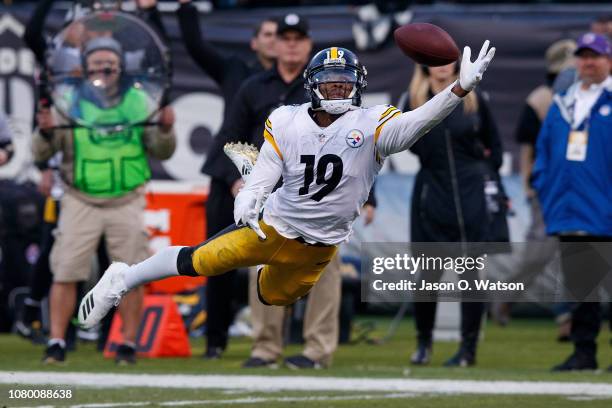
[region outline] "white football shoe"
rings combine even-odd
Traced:
[[[128,291],[123,278],[125,271],[130,267],[124,263],[112,263],[105,272],[93,289],[86,294],[81,303],[78,312],[78,319],[80,326],[87,329],[96,325],[105,317],[112,307],[118,306],[123,295]]]
[[[224,149],[225,154],[229,157],[238,169],[242,177],[245,181],[248,176],[251,172],[257,160],[259,153],[258,149],[254,145],[240,143],[229,143],[225,144]]]

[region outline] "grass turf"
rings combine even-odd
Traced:
[[[509,327],[502,328],[489,323],[484,331],[485,335],[479,348],[477,367],[449,369],[440,366],[456,351],[457,343],[435,343],[432,365],[425,367],[411,367],[408,363],[409,356],[415,346],[413,322],[407,318],[401,325],[396,335],[385,345],[360,344],[340,346],[334,357],[334,366],[322,371],[300,371],[299,375],[329,376],[363,378],[432,378],[466,380],[522,380],[612,383],[612,373],[606,373],[605,368],[612,363],[612,348],[609,343],[610,331],[603,329],[599,339],[599,362],[604,371],[577,373],[550,373],[550,367],[562,361],[572,350],[571,345],[555,343],[555,325],[547,320],[513,320]],[[611,399],[590,399],[585,401],[559,396],[492,396],[446,395],[390,396],[380,393],[366,393],[370,399],[363,399],[363,393],[316,392],[232,393],[208,390],[148,389],[98,389],[78,388],[70,404],[80,403],[133,401],[154,402],[185,400],[212,400],[195,406],[217,405],[213,400],[228,400],[222,405],[276,407],[286,406],[329,407],[403,407],[410,403],[410,407],[493,406],[500,407],[521,405],[525,407],[587,407],[610,406]],[[203,351],[203,339],[192,339],[193,358],[187,359],[140,359],[134,367],[118,367],[95,351],[93,344],[79,344],[78,350],[68,354],[67,365],[47,367],[40,364],[43,349],[12,335],[1,335],[0,340],[0,371],[63,371],[179,374],[239,374],[292,375],[296,373],[286,368],[275,370],[262,369],[246,370],[239,367],[248,356],[251,343],[249,339],[233,339],[227,352],[221,360],[207,361],[199,358]],[[62,404],[61,401],[12,401],[9,406]],[[388,319],[374,318],[377,328],[372,337],[381,336],[389,323]],[[0,385],[0,402],[7,404],[8,390],[16,386]],[[286,348],[285,355],[300,353],[301,345],[291,345]],[[306,397],[323,397],[306,401]],[[18,386],[20,388],[41,388]]]
[[[479,380],[519,380],[612,382],[612,374],[582,373],[550,373],[550,368],[565,359],[572,351],[571,344],[555,343],[555,325],[547,320],[513,320],[508,328],[489,324],[485,327],[484,337],[479,346],[476,367],[464,369],[460,368],[450,369],[442,367],[443,362],[456,351],[457,344],[452,342],[435,342],[432,364],[426,367],[413,367],[409,365],[409,357],[415,346],[415,333],[412,321],[407,318],[401,325],[396,335],[384,345],[375,345],[362,343],[355,345],[341,345],[335,354],[332,367],[323,371],[301,371],[299,375],[320,375],[344,377],[360,377],[389,378],[394,377],[470,379]],[[211,374],[252,374],[287,375],[294,372],[284,367],[278,370],[254,369],[246,371],[239,366],[250,355],[251,339],[232,339],[229,347],[222,359],[211,361],[200,359],[204,346],[204,339],[191,339],[193,358],[140,359],[134,367],[117,367],[112,360],[103,359],[92,344],[79,344],[77,351],[68,353],[66,366],[44,366],[39,363],[45,347],[33,345],[14,335],[0,335],[0,348],[2,355],[0,370],[31,371],[47,370],[105,372]],[[603,369],[612,363],[612,348],[609,343],[610,332],[604,329],[599,337],[598,361]],[[377,328],[372,337],[383,336],[389,321],[383,318],[374,318]],[[303,347],[299,345],[291,345],[285,348],[285,356],[299,353]]]
[[[104,408],[104,404],[114,404],[112,408],[133,405],[140,402],[145,407],[177,406],[186,407],[229,406],[233,408],[243,407],[248,408],[260,407],[271,408],[297,407],[316,408],[352,408],[356,407],[397,408],[454,408],[459,407],[482,408],[488,407],[503,408],[546,408],[550,407],[561,408],[609,408],[611,399],[586,399],[555,396],[526,396],[516,395],[512,396],[474,395],[413,395],[382,393],[298,392],[271,392],[263,393],[229,392],[210,390],[131,388],[119,390],[111,389],[82,388],[75,390],[72,398],[68,400],[8,400],[3,398],[8,395],[8,387],[0,385],[0,401],[12,407],[65,406],[80,404],[99,404],[96,408]],[[46,389],[44,388],[20,387],[22,389]]]

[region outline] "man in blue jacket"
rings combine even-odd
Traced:
[[[585,274],[600,277],[609,272],[610,266],[605,260],[597,262],[600,257],[591,242],[612,242],[612,79],[610,72],[612,65],[612,53],[609,41],[602,35],[587,33],[580,37],[576,51],[579,80],[564,93],[556,95],[538,137],[533,178],[533,184],[541,202],[548,235],[558,236],[562,246],[562,267],[567,289],[575,293],[589,280]],[[573,305],[571,337],[576,350],[565,362],[553,368],[554,371],[597,369],[596,340],[601,322],[601,308],[598,302],[579,302]],[[578,266],[573,255],[588,262]]]

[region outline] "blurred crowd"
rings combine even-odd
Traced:
[[[60,34],[52,36],[44,28],[54,0],[40,0],[22,37],[35,56],[40,69],[35,131],[32,136],[33,155],[41,174],[38,187],[0,179],[0,278],[6,299],[14,288],[25,287],[19,311],[5,303],[0,310],[0,331],[12,330],[44,346],[43,363],[65,362],[67,352],[76,346],[76,330],[72,320],[85,284],[115,261],[133,264],[148,257],[148,243],[144,221],[145,199],[144,188],[151,175],[149,159],[167,160],[176,148],[175,114],[167,98],[167,82],[153,83],[146,76],[155,58],[149,47],[125,51],[125,39],[105,26],[92,29],[86,20],[95,10],[77,4],[71,11]],[[567,251],[592,251],[589,242],[612,242],[612,52],[610,46],[612,19],[603,15],[578,38],[555,41],[546,51],[547,72],[542,72],[542,82],[525,100],[515,132],[520,148],[520,172],[531,212],[531,224],[525,240],[538,242],[553,240],[571,244]],[[207,232],[209,238],[233,223],[233,200],[243,183],[240,173],[222,151],[226,142],[242,142],[262,146],[265,119],[278,105],[307,103],[302,74],[314,50],[309,21],[294,13],[261,20],[252,31],[250,58],[228,54],[205,39],[196,7],[190,0],[178,0],[176,16],[187,52],[201,71],[217,84],[225,104],[223,122],[201,171],[211,178],[206,208]],[[486,92],[471,92],[453,113],[410,148],[421,163],[412,192],[410,237],[413,242],[509,242],[507,217],[512,208],[500,178],[503,146]],[[243,367],[275,367],[281,359],[285,365],[298,369],[329,367],[341,336],[339,313],[348,286],[339,257],[331,263],[303,306],[303,352],[282,358],[287,329],[286,308],[260,304],[256,291],[256,270],[249,271],[249,304],[251,313],[253,348]],[[602,304],[596,301],[557,304],[554,309],[559,328],[559,339],[574,342],[574,353],[553,369],[560,371],[598,368],[596,342],[602,322]],[[238,271],[209,278],[206,285],[206,359],[220,359],[228,347],[230,326],[235,321]],[[458,63],[437,67],[416,66],[410,83],[395,105],[403,112],[417,108],[457,79]],[[477,349],[486,303],[462,301],[459,350],[445,362],[448,367],[476,365]],[[123,342],[115,352],[118,364],[135,364],[144,291],[134,290],[120,304]],[[434,293],[413,305],[418,345],[409,361],[422,366],[431,362],[436,305]],[[166,34],[155,0],[138,0],[135,15],[163,47]],[[0,166],[9,163],[13,155],[12,132],[4,113],[0,111]],[[545,269],[542,257],[526,252],[512,279],[520,280],[524,270]],[[375,218],[377,201],[374,188],[362,211],[365,226]],[[563,255],[562,270],[567,282],[577,279],[571,253]],[[509,320],[512,304],[496,305],[494,316],[505,325]],[[102,351],[109,330],[112,314],[95,335]],[[442,270],[426,279],[440,280]],[[588,273],[606,272],[609,264]],[[42,306],[48,298],[48,314]]]

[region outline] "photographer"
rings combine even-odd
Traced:
[[[61,50],[54,50],[52,59],[48,60],[48,50],[54,47],[58,38],[52,41],[51,34],[45,28],[45,22],[56,0],[40,0],[33,11],[24,31],[23,40],[33,53],[41,69],[38,79],[38,103],[34,108],[49,107],[52,98],[49,91],[51,68],[56,71],[67,72],[80,64],[80,50],[78,46],[88,34],[82,22],[74,22],[92,11],[93,2],[74,2],[65,17],[65,33]],[[51,283],[51,274],[49,262],[49,255],[55,240],[53,233],[56,227],[60,208],[59,204],[62,191],[57,172],[62,153],[47,161],[35,162],[41,173],[38,190],[46,198],[40,249],[41,253],[33,266],[29,285],[30,293],[24,302],[25,308],[20,320],[15,323],[18,334],[37,343],[44,341],[41,307],[42,300],[47,296]],[[138,9],[136,14],[158,32],[162,38],[166,38],[156,0],[137,0]],[[98,260],[101,271],[106,269],[108,260],[104,238],[101,239],[98,251]],[[146,52],[137,51],[127,54],[128,65],[139,65]],[[111,315],[103,325],[98,347],[102,349],[110,327]],[[71,324],[67,334],[69,346],[74,337],[75,328]],[[118,8],[120,2],[108,5]]]
[[[47,160],[58,151],[64,153],[60,170],[66,189],[61,201],[62,210],[58,223],[58,231],[51,255],[53,279],[50,295],[51,333],[43,361],[47,363],[63,362],[65,358],[65,346],[64,333],[75,308],[77,283],[88,280],[90,271],[89,262],[97,247],[100,239],[104,234],[111,261],[134,263],[146,258],[148,242],[144,224],[144,186],[151,174],[147,156],[162,160],[169,158],[175,150],[174,111],[168,106],[159,111],[158,126],[129,126],[110,132],[101,131],[95,128],[79,126],[72,128],[65,126],[53,109],[42,108],[37,115],[39,130],[34,134],[33,147],[36,162]],[[123,75],[124,55],[121,45],[111,37],[97,37],[86,43],[82,51],[84,79],[80,85],[64,96],[71,106],[71,116],[86,123],[112,124],[128,117],[133,123],[147,120],[146,97],[143,90],[130,83]],[[135,362],[135,338],[140,320],[142,290],[137,290],[130,293],[119,307],[122,316],[124,344],[117,350],[116,361],[121,364]]]

